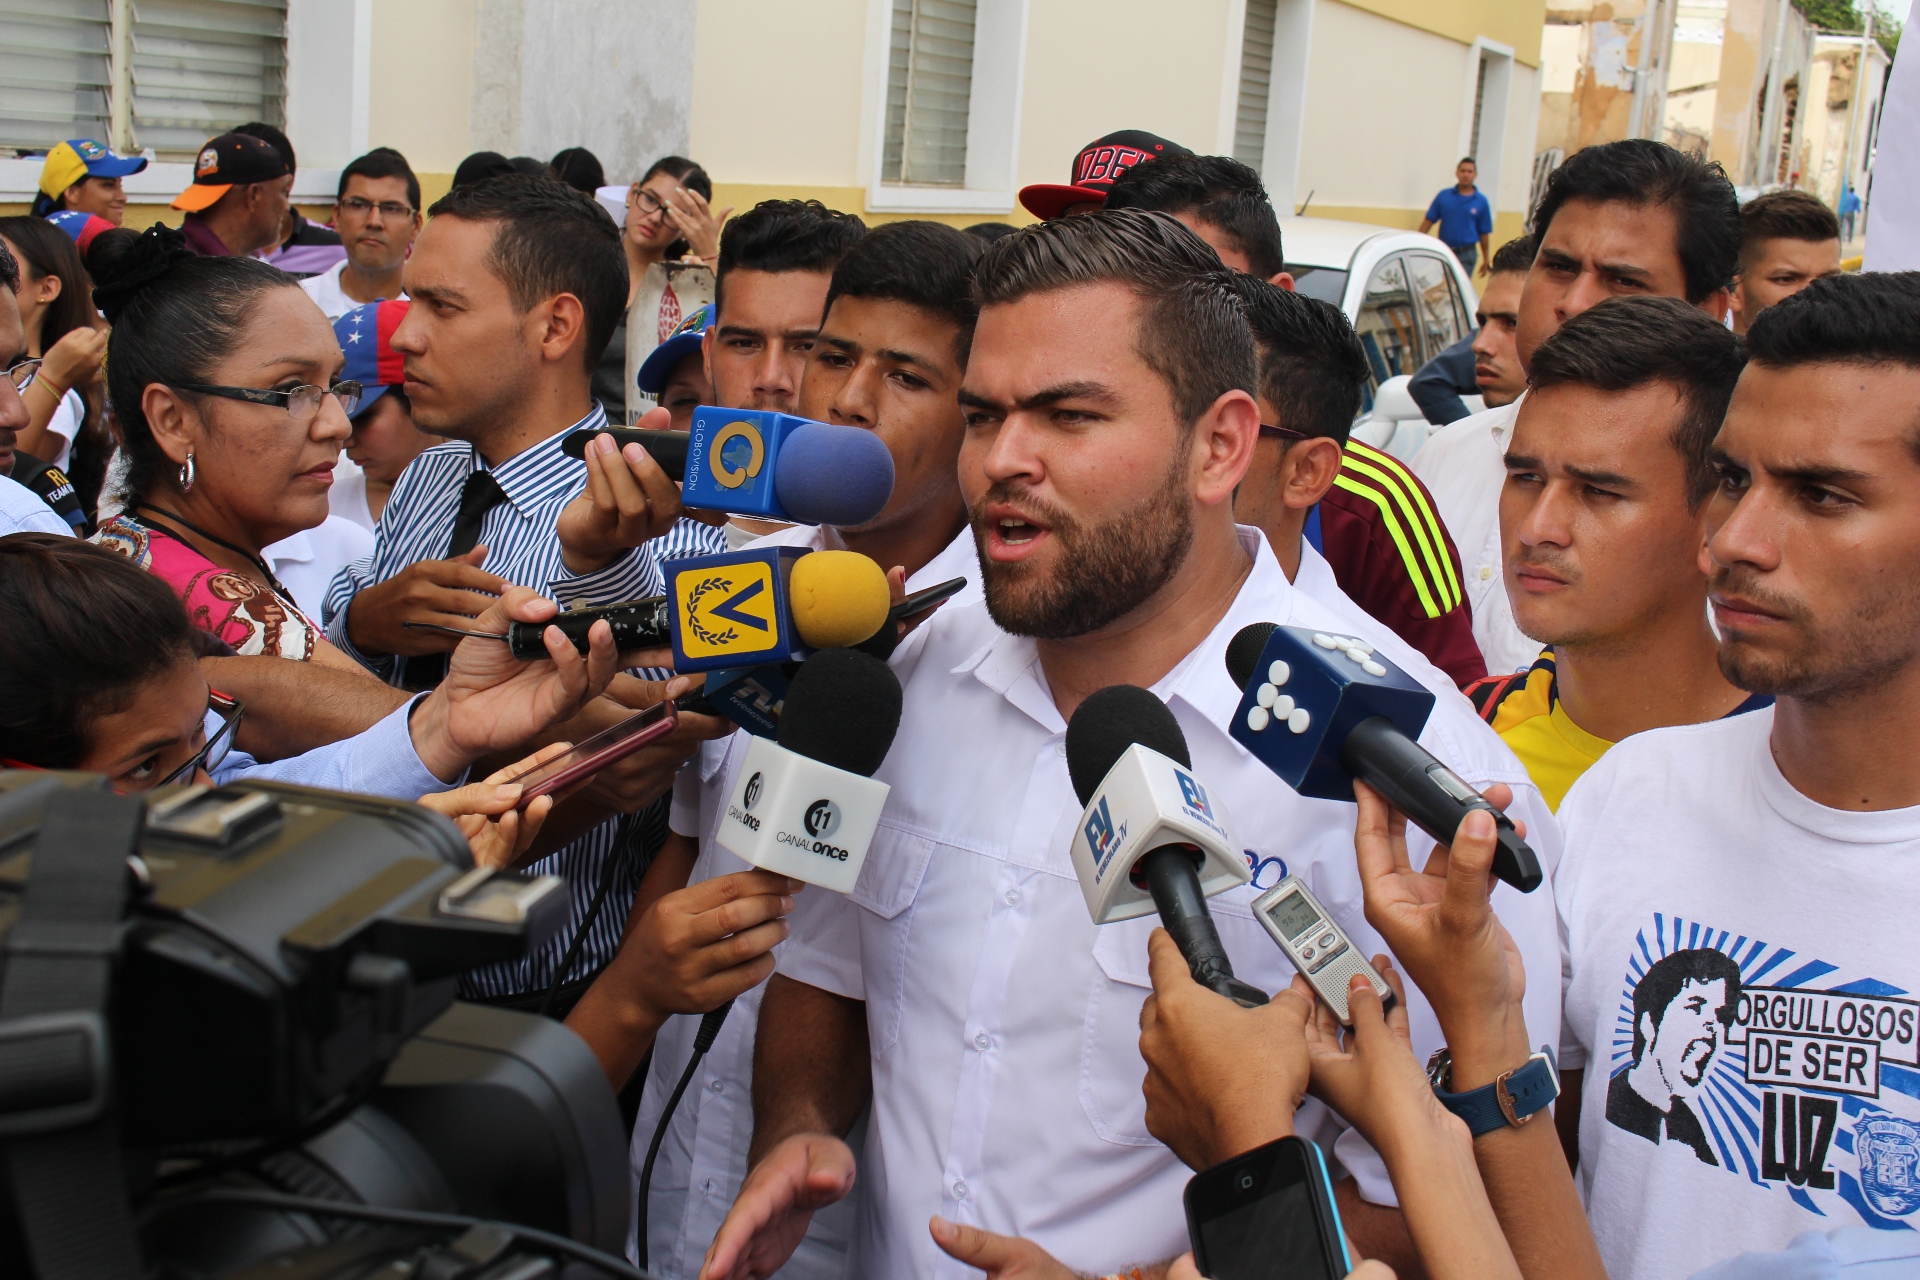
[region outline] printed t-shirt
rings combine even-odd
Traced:
[[[309,660],[323,631],[294,602],[240,574],[222,568],[174,536],[125,514],[105,520],[90,541],[123,555],[168,583],[186,606],[192,626],[220,638],[241,656],[265,655]]]

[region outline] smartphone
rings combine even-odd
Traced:
[[[889,610],[889,621],[903,621],[923,614],[964,589],[968,581],[965,576],[940,583],[908,596]]]
[[[1318,995],[1335,1014],[1343,1026],[1352,1026],[1347,993],[1353,976],[1365,976],[1381,1000],[1384,1013],[1393,1009],[1397,998],[1390,987],[1297,875],[1290,875],[1254,901],[1254,915]]]
[[[1290,1135],[1198,1173],[1189,1181],[1183,1197],[1195,1261],[1201,1274],[1211,1280],[1342,1280],[1352,1268],[1326,1164],[1318,1147],[1309,1140]]]
[[[563,755],[504,780],[524,784],[521,806],[540,796],[550,794],[591,775],[673,731],[677,723],[677,711],[672,702],[663,701],[645,709],[576,745]]]

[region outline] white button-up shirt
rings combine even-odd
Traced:
[[[1409,464],[1430,491],[1462,557],[1474,635],[1491,674],[1500,675],[1528,667],[1538,657],[1542,644],[1525,636],[1516,626],[1504,582],[1499,500],[1506,476],[1504,456],[1510,441],[1520,400],[1455,421],[1434,433]]]
[[[740,996],[680,1103],[657,1157],[649,1198],[648,1266],[662,1280],[691,1280],[744,1180],[752,1135],[751,1074],[755,1030],[764,984]],[[743,730],[728,739],[707,743],[676,779],[671,826],[678,833],[700,839],[700,855],[688,883],[749,869],[748,864],[714,842],[722,805],[751,738]],[[658,1034],[633,1134],[631,1156],[636,1182],[664,1104],[689,1060],[698,1017],[671,1019]],[[849,1275],[847,1254],[861,1189],[816,1216],[803,1244],[778,1275],[783,1280],[838,1280]],[[948,547],[906,581],[910,593],[962,576],[969,585],[942,606],[945,611],[982,600],[979,567],[972,531],[964,528]],[[795,525],[755,541],[750,546],[799,546],[818,551],[825,541],[821,528]]]
[[[1080,809],[1068,777],[1062,720],[1030,640],[999,632],[982,607],[943,611],[914,635],[893,664],[905,687],[905,715],[879,778],[894,788],[853,894],[809,891],[799,895],[778,970],[799,981],[866,1002],[874,1096],[858,1173],[864,1193],[852,1267],[857,1275],[965,1277],[976,1273],[938,1251],[926,1228],[931,1214],[1034,1240],[1070,1268],[1103,1273],[1174,1256],[1188,1247],[1180,1193],[1190,1172],[1145,1129],[1138,1017],[1150,989],[1146,942],[1156,918],[1092,926],[1068,853]],[[1363,918],[1350,803],[1300,798],[1225,733],[1240,696],[1223,667],[1226,644],[1241,627],[1261,620],[1358,634],[1436,692],[1438,703],[1419,740],[1476,786],[1507,782],[1549,875],[1559,852],[1558,828],[1522,767],[1442,673],[1359,609],[1330,607],[1289,583],[1258,530],[1239,530],[1256,563],[1231,608],[1205,641],[1154,687],[1184,728],[1195,772],[1225,805],[1255,878],[1210,902],[1238,976],[1271,992],[1287,985],[1293,968],[1251,916],[1252,898],[1297,871],[1368,955],[1387,949]],[[1502,884],[1493,900],[1534,975],[1525,1006],[1533,1040],[1549,1044],[1558,1030],[1556,918],[1550,890],[1523,897]],[[1380,1161],[1320,1103],[1308,1101],[1295,1123],[1357,1175],[1367,1199],[1395,1203]],[[1427,1053],[1441,1042],[1432,1012],[1416,991],[1409,998],[1416,1052]],[[1431,842],[1412,832],[1413,856],[1423,858]],[[1326,569],[1311,556],[1303,581]]]

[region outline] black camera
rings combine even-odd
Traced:
[[[86,774],[0,772],[0,1274],[66,1277],[238,1275],[520,1280],[564,1273],[638,1275],[622,1258],[632,1205],[624,1126],[602,1070],[578,1037],[544,1018],[455,1002],[458,973],[525,954],[554,935],[568,915],[563,882],[477,869],[451,821],[413,804],[272,784],[172,788],[144,798],[114,795]]]

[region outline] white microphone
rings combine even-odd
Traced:
[[[1204,900],[1252,879],[1222,805],[1190,771],[1186,741],[1170,710],[1148,691],[1123,684],[1098,691],[1083,702],[1070,721],[1066,742],[1069,771],[1083,810],[1070,853],[1092,919],[1096,925],[1158,912],[1198,982],[1249,1007],[1268,1002],[1264,993],[1236,979]]]
[[[871,778],[890,749],[901,716],[902,694],[896,677],[884,661],[852,649],[825,649],[800,664],[787,693],[775,740],[754,736],[729,795],[716,838],[720,845],[755,866],[845,894],[854,887],[891,788]]]

